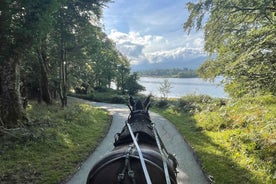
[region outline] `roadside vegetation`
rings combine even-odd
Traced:
[[[202,167],[207,174],[215,183],[226,184],[237,183],[260,184],[273,184],[276,180],[276,118],[276,97],[272,95],[266,95],[255,97],[249,97],[226,99],[212,98],[208,96],[201,96],[189,95],[178,99],[158,98],[153,98],[153,110],[164,116],[175,125],[180,132],[193,149],[201,162]],[[95,93],[91,98],[82,97],[90,100],[103,101],[111,103],[127,103],[128,96],[123,96],[115,95],[110,92],[108,93]],[[144,98],[141,96],[136,96],[136,98]]]
[[[159,113],[173,123],[196,153],[204,170],[211,179],[220,184],[240,183],[261,184],[275,184],[276,161],[275,157],[276,153],[276,96],[268,95],[257,97],[234,99],[219,99],[206,96],[197,96],[191,95],[176,99],[163,98],[159,99],[153,98],[153,110]],[[7,129],[5,133],[1,132],[0,153],[0,183],[60,183],[65,181],[85,159],[101,141],[110,125],[110,117],[107,112],[69,99],[69,105],[62,110],[59,104],[50,105],[39,104],[33,101],[28,105],[27,110],[29,121],[27,125],[14,129]],[[127,103],[128,95],[122,95],[108,90],[104,92],[95,92],[91,95],[72,95],[85,99],[113,103]],[[134,96],[139,99],[144,96]]]
[[[61,109],[60,104],[50,105],[39,104],[36,102],[31,102],[27,108],[27,113],[30,119],[27,125],[14,129],[2,129],[0,136],[0,184],[23,183],[40,183],[47,184],[60,183],[68,178],[96,147],[105,135],[111,123],[111,118],[107,112],[93,107],[87,104],[72,102],[69,99],[69,104],[67,108]]]
[[[214,99],[207,96],[187,96],[177,100],[169,100],[165,103],[162,101],[156,101],[154,110],[164,116],[176,126],[185,139],[195,151],[201,162],[203,168],[206,172],[216,183],[223,184],[233,183],[264,184],[272,184],[276,182],[276,123],[276,97],[268,95],[261,97],[223,100],[225,99]]]
[[[104,89],[100,91],[94,91],[93,93],[89,94],[82,94],[70,93],[69,96],[70,96],[86,100],[98,102],[102,102],[116,104],[125,104],[127,105],[129,98],[130,94],[123,94],[118,91],[111,89]],[[139,98],[144,99],[145,97],[144,95],[140,94],[133,94],[135,95],[130,95],[132,96],[137,99]]]

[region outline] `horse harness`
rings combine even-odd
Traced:
[[[87,184],[104,184],[109,183],[126,184],[137,184],[141,183],[152,184],[152,183],[165,184],[177,184],[177,171],[176,169],[178,164],[175,157],[167,151],[158,133],[156,128],[149,115],[150,99],[150,95],[142,104],[141,100],[137,101],[130,97],[128,106],[130,110],[130,114],[121,132],[116,134],[115,135],[115,142],[113,143],[114,147],[112,151],[106,155],[96,163],[94,164],[89,173],[87,179]]]
[[[147,184],[152,184],[147,167],[146,166],[144,157],[142,152],[138,143],[139,135],[139,133],[136,133],[136,138],[132,129],[131,125],[133,117],[138,116],[142,116],[151,124],[148,124],[148,128],[152,130],[156,144],[161,155],[166,182],[167,184],[171,184],[168,168],[167,161],[165,160],[169,157],[165,157],[170,155],[167,151],[157,131],[154,123],[152,123],[150,119],[147,111],[141,110],[137,110],[135,111],[131,111],[131,113],[126,122],[126,126],[131,136],[132,142],[129,146],[128,150],[125,157],[125,161],[122,168],[121,172],[119,172],[118,177],[118,182],[119,184],[123,183],[126,173],[130,177],[133,184],[137,184],[136,183],[134,175],[134,171],[131,169],[130,160],[130,156],[134,153],[135,149],[138,152],[139,158],[145,177]]]
[[[131,179],[133,184],[137,184],[136,183],[134,176],[134,172],[131,168],[130,163],[130,156],[134,150],[133,151],[134,147],[134,144],[131,144],[129,147],[128,151],[126,155],[125,160],[122,171],[118,174],[118,183],[121,184],[125,178],[126,171],[128,175]]]

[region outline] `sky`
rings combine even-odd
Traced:
[[[183,29],[183,23],[187,20],[188,14],[186,7],[187,0],[114,0],[114,2],[109,4],[103,11],[103,17],[102,21],[104,25],[104,30],[110,39],[111,39],[116,43],[116,47],[129,59],[132,66],[168,62],[172,63],[180,60],[184,60],[188,58],[192,58],[204,55],[203,48],[204,41],[202,31],[198,32],[193,31],[189,36]]]

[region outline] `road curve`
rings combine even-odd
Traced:
[[[193,153],[190,148],[179,133],[177,129],[167,120],[161,116],[155,113],[150,112],[151,119],[156,125],[158,132],[166,147],[169,152],[176,154],[176,157],[179,163],[178,169],[179,173],[178,172],[177,178],[178,184],[205,184],[209,183],[203,173],[201,168],[196,160]],[[114,136],[117,132],[120,132],[129,114],[129,108],[125,105],[112,104],[83,101],[83,102],[91,104],[91,105],[103,108],[109,111],[113,117],[113,120],[109,131],[106,136],[96,149],[87,159],[82,165],[77,172],[66,184],[85,184],[89,172],[92,166],[106,154],[110,152],[113,148]]]

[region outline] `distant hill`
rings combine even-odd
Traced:
[[[191,78],[198,77],[198,76],[195,70],[193,70],[185,68],[179,69],[181,68],[175,68],[171,69],[164,69],[146,70],[140,71],[138,72],[139,76],[145,77],[143,76],[158,77],[163,77],[180,78]]]
[[[197,56],[199,57],[187,58],[180,58],[175,60],[159,62],[157,63],[151,63],[145,62],[141,64],[137,65],[132,65],[132,71],[138,71],[149,70],[164,69],[183,68],[194,70],[198,69],[203,62],[207,59],[207,56]]]

